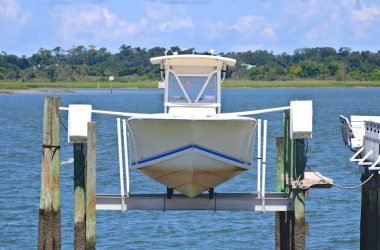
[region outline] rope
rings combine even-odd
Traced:
[[[306,139],[304,143],[303,143],[306,147],[304,155],[303,171],[302,169],[302,171],[296,180],[296,183],[298,187],[301,187],[302,186],[300,182],[300,180],[306,169],[307,168],[311,169],[310,168],[307,164],[308,159],[307,156],[309,144],[308,146],[308,140]],[[295,167],[294,172],[296,172],[296,165],[294,165]]]
[[[67,133],[68,131],[68,130],[62,121],[60,116],[58,112],[58,117],[61,124],[66,131]]]
[[[358,188],[364,185],[365,184],[374,176],[375,172],[373,173],[369,176],[367,180],[366,180],[362,183],[358,185],[354,186],[344,186],[336,184],[333,184],[333,185],[343,189],[353,189]]]
[[[355,186],[345,186],[333,183],[332,185],[343,189],[352,189],[359,188],[365,184],[374,176],[375,172],[373,173],[363,182],[362,183]],[[319,174],[314,171],[308,166],[307,167],[308,169],[321,179],[322,182],[326,182],[325,181]]]

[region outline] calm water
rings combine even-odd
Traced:
[[[196,249],[274,249],[274,213],[244,212],[223,212],[191,211],[163,212],[131,211],[125,212],[97,211],[97,248],[132,249],[171,249],[175,248]],[[45,94],[29,94],[0,95],[0,248],[37,248],[37,239],[41,159],[43,101]],[[308,164],[314,169],[332,178],[339,184],[358,184],[360,177],[357,167],[348,163],[350,152],[343,146],[340,131],[339,114],[379,115],[380,88],[279,88],[277,89],[223,89],[223,111],[227,112],[289,105],[290,100],[312,99],[314,103],[314,124],[313,139],[309,140]],[[346,190],[335,188],[312,191],[306,201],[306,217],[309,224],[309,232],[307,238],[307,249],[359,249],[360,189]],[[114,90],[112,95],[108,90],[77,90],[73,93],[59,94],[62,98],[62,107],[72,103],[81,103],[92,104],[95,109],[138,112],[161,112],[163,103],[158,89],[131,90]],[[97,193],[119,193],[119,184],[115,117],[94,116],[94,120],[98,121],[97,178]],[[61,170],[62,200],[62,240],[64,249],[71,249],[73,245],[73,179],[72,146],[66,143],[66,132],[62,130]],[[260,116],[269,120],[269,127],[267,181],[269,190],[274,190],[275,158],[275,137],[282,135],[282,113]],[[256,189],[256,175],[253,169],[216,188],[216,192],[250,192]],[[132,192],[164,192],[166,188],[132,170]],[[62,119],[66,122],[67,115],[63,112]]]

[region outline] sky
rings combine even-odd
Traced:
[[[128,46],[145,48],[178,46],[182,49],[193,48],[199,53],[214,49],[216,53],[225,52],[237,52],[265,50],[278,54],[285,52],[291,54],[298,48],[327,47],[339,48],[348,47],[356,51],[369,50],[375,52],[380,51],[380,0],[181,0],[37,0],[0,0],[0,52],[4,51],[8,54],[25,55],[30,56],[41,48],[52,49],[58,46],[67,49],[81,45],[88,46],[93,45],[97,48],[104,47],[115,54],[123,43]]]

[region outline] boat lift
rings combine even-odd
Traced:
[[[60,110],[69,112],[68,119],[68,141],[74,144],[79,137],[79,139],[87,136],[86,126],[84,125],[91,120],[92,114],[101,114],[105,115],[116,116],[120,183],[120,194],[98,194],[96,197],[96,210],[103,210],[199,210],[232,210],[259,211],[263,212],[268,211],[290,211],[294,210],[293,199],[289,193],[283,192],[266,192],[267,132],[268,122],[265,120],[258,119],[257,140],[257,185],[256,192],[248,193],[214,193],[212,188],[208,193],[203,193],[193,198],[189,198],[181,194],[173,194],[168,192],[163,194],[134,194],[130,192],[130,176],[129,172],[131,167],[130,158],[129,141],[130,137],[126,118],[131,117],[136,117],[147,114],[93,110],[91,105],[69,105],[69,107],[61,107]],[[240,112],[218,114],[218,117],[233,115],[248,116],[268,113],[273,112],[290,112],[290,139],[311,138],[312,134],[312,101],[292,101],[290,106]],[[311,188],[313,185],[321,187],[331,187],[333,181],[324,181],[319,178],[318,180],[309,180],[309,185],[303,189]],[[287,183],[295,188],[300,187],[299,183]],[[155,113],[150,116],[154,117]]]
[[[350,150],[354,152],[353,156],[348,160],[351,162],[356,162],[360,168],[361,172],[364,173],[368,171],[372,172],[377,170],[380,174],[380,116],[351,116],[351,121],[346,117],[341,115],[340,117],[343,140],[345,144]]]

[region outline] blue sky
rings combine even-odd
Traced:
[[[39,48],[52,49],[59,46],[65,49],[80,45],[88,46],[105,47],[112,52],[117,52],[119,47],[123,44],[144,48],[178,46],[182,48],[194,48],[199,52],[207,51],[212,48],[217,52],[245,51],[258,49],[272,51],[276,54],[284,52],[291,53],[297,48],[329,46],[334,48],[349,47],[355,50],[368,50],[376,52],[380,49],[380,0],[184,0],[180,1],[172,0],[75,0],[0,0],[0,50],[9,54],[28,55],[37,52]]]

